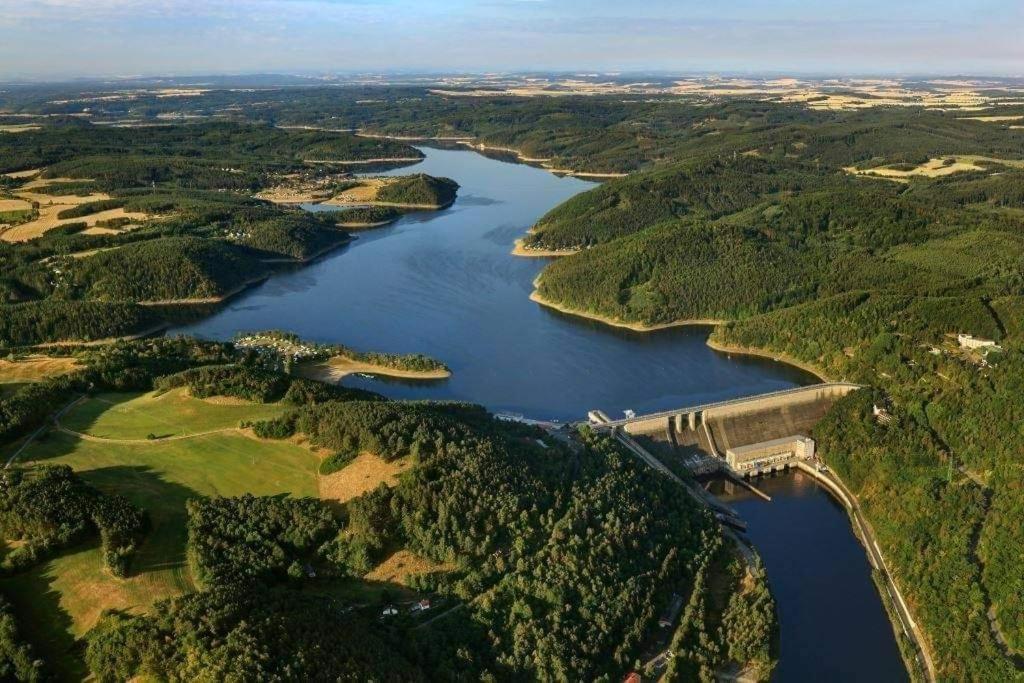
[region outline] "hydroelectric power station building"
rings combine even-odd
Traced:
[[[726,451],[726,462],[734,473],[744,476],[754,476],[785,468],[793,459],[808,460],[815,456],[815,444],[814,439],[801,435],[787,437],[731,448]]]

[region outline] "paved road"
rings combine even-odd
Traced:
[[[4,466],[4,469],[8,469],[21,454],[42,432],[50,427],[51,423],[56,424],[60,417],[73,407],[86,398],[84,394],[76,398],[67,404],[55,413],[30,435],[25,440],[17,450],[9,457]]]

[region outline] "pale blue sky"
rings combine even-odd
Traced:
[[[276,72],[561,70],[774,71],[809,73],[899,73],[1024,75],[1024,0],[305,0],[0,0],[0,77]]]

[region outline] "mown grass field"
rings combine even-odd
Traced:
[[[29,572],[3,581],[4,592],[15,604],[23,623],[62,678],[73,678],[82,674],[76,639],[85,633],[105,609],[145,610],[153,602],[194,588],[185,560],[186,531],[185,502],[191,497],[207,495],[272,495],[317,496],[317,457],[311,450],[291,442],[259,440],[237,430],[191,437],[186,435],[235,427],[240,419],[258,419],[282,412],[283,406],[208,402],[175,391],[164,395],[106,394],[86,400],[64,415],[62,425],[93,437],[133,440],[129,443],[89,440],[54,430],[25,450],[21,460],[30,464],[68,464],[99,489],[120,493],[148,512],[152,527],[133,564],[132,577],[121,580],[104,571],[98,547],[80,548],[51,560]],[[186,438],[146,441],[146,435],[153,432]]]
[[[243,420],[259,420],[275,417],[287,409],[279,404],[257,404],[227,399],[202,400],[191,397],[183,388],[160,394],[155,393],[135,394],[98,394],[85,400],[62,418],[61,422],[66,428],[100,438],[133,440],[145,439],[151,434],[160,437],[180,436],[236,427]]]

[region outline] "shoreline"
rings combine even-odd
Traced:
[[[517,238],[514,243],[514,247],[510,253],[515,256],[531,258],[550,258],[570,256],[580,252],[576,249],[529,249],[524,246],[524,238]]]
[[[356,222],[348,223],[337,223],[338,226],[346,229],[355,230],[363,230],[381,227],[392,224],[398,220],[398,217],[392,219],[381,221],[360,223]]]
[[[421,204],[394,202],[368,201],[351,202],[337,201],[333,199],[317,201],[307,203],[315,203],[321,205],[344,208],[381,207],[386,207],[415,210],[426,210],[439,211],[450,207],[455,203],[455,199],[443,204]]]
[[[774,360],[792,366],[816,376],[823,382],[830,382],[834,381],[820,368],[812,364],[794,358],[786,354],[752,347],[732,346],[713,340],[710,336],[705,343],[708,347],[719,353],[751,356]]]
[[[689,319],[651,325],[635,322],[629,322],[603,315],[581,311],[547,300],[535,288],[529,297],[530,300],[542,306],[562,313],[595,321],[615,327],[638,332],[650,332],[678,327],[697,326],[706,326],[715,328],[729,321],[721,319]],[[710,335],[705,343],[710,348],[719,353],[760,357],[789,365],[813,375],[823,382],[833,381],[824,370],[813,364],[792,357],[786,354],[758,348],[727,345],[712,339]],[[539,281],[539,275],[534,283],[535,287]]]
[[[714,327],[726,321],[715,319],[689,319],[651,325],[640,323],[632,323],[607,316],[576,310],[547,300],[535,289],[530,295],[530,300],[544,307],[566,314],[591,320],[619,328],[626,329],[636,332],[650,332],[679,327],[698,326]]]
[[[220,304],[269,279],[276,273],[271,272],[264,275],[248,280],[220,296],[189,299],[179,299],[144,301],[135,302],[139,305],[144,306],[210,305]],[[322,256],[354,241],[354,237],[350,236],[314,252],[305,257],[299,258],[291,258],[271,259],[260,261],[266,264],[280,264],[307,265]]]
[[[547,165],[553,158],[549,157],[530,157],[515,148],[492,145],[479,141],[477,137],[443,136],[404,136],[373,133],[357,130],[355,136],[360,137],[410,142],[421,141],[450,142],[468,147],[479,152],[487,151],[508,153],[514,155],[517,161],[543,169],[555,175],[583,178],[610,179],[626,177],[630,173],[622,172],[596,172],[557,168]],[[306,163],[331,163],[329,162],[312,162],[306,161]]]
[[[360,160],[330,160],[304,159],[302,163],[317,165],[365,165],[387,163],[410,163],[423,161],[424,157],[396,157],[392,158],[375,158]]]
[[[219,304],[241,293],[247,289],[265,281],[270,277],[270,273],[257,278],[249,280],[221,295],[213,297],[209,297],[188,299],[175,299],[142,301],[134,302],[138,305],[143,306],[167,306],[190,305],[206,305]]]
[[[338,383],[345,377],[352,374],[366,374],[398,379],[427,380],[441,380],[450,378],[452,374],[450,370],[445,369],[423,370],[409,370],[396,368],[348,359],[342,356],[336,356],[326,361],[300,365],[299,374],[308,378],[331,383]]]

